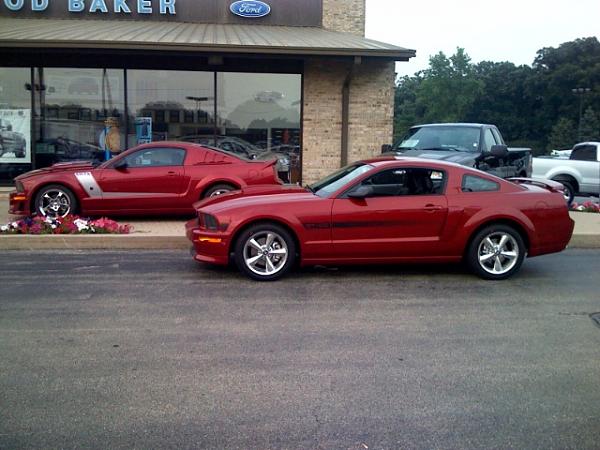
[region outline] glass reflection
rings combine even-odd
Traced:
[[[242,148],[244,152],[255,155],[256,159],[266,160],[271,159],[278,159],[278,171],[283,180],[289,182],[298,182],[300,178],[300,135],[301,75],[294,74],[217,73],[217,107],[218,113],[217,128],[218,140],[236,139],[230,144]]]
[[[130,130],[128,137],[129,147],[148,142],[170,140],[184,140],[191,141],[214,136],[214,72],[128,70],[128,95]]]

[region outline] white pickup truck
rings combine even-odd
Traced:
[[[541,157],[533,158],[533,168],[532,177],[550,179],[562,183],[565,188],[565,198],[570,205],[576,195],[593,195],[598,196],[600,193],[600,142],[583,142],[575,145],[568,157]]]

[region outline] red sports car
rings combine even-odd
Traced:
[[[483,172],[455,164],[410,158],[380,159],[356,162],[306,188],[287,186],[252,187],[197,203],[198,218],[187,223],[187,236],[194,243],[195,260],[224,265],[233,259],[241,271],[256,280],[273,280],[281,277],[297,263],[303,266],[316,265],[415,262],[456,262],[465,260],[475,273],[486,279],[504,279],[518,271],[526,255],[531,257],[563,250],[571,239],[574,223],[570,218],[559,183],[526,179],[504,180]]]
[[[221,150],[185,142],[158,142],[135,147],[96,167],[90,162],[59,163],[48,168],[32,171],[15,178],[16,191],[11,193],[9,213],[19,215],[28,215],[36,213],[46,216],[64,216],[71,213],[98,215],[162,214],[194,214],[193,204],[200,199],[217,195],[256,184],[280,184],[275,171],[275,161],[249,161]]]

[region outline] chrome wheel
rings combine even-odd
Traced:
[[[46,189],[42,194],[41,192],[37,202],[37,210],[42,216],[51,217],[63,217],[72,212],[73,204],[71,196],[66,192],[58,188]]]
[[[520,255],[519,245],[514,237],[509,233],[502,231],[496,231],[489,234],[483,239],[480,242],[477,253],[480,267],[487,272],[493,275],[502,275],[507,273],[516,265]]]
[[[260,276],[271,276],[276,274],[284,268],[288,259],[289,253],[288,246],[284,238],[279,233],[270,230],[268,231],[260,231],[250,236],[246,241],[243,248],[243,260],[246,267],[252,272]]]
[[[221,188],[213,191],[210,193],[209,197],[214,197],[227,193],[231,191],[230,189]]]

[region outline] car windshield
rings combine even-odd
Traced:
[[[460,126],[435,126],[430,127],[415,127],[410,129],[409,132],[402,141],[394,146],[395,151],[417,150],[454,151],[477,152],[479,148],[480,132],[479,128]]]
[[[373,166],[362,163],[355,163],[342,168],[319,181],[311,185],[307,186],[310,191],[321,197],[327,197],[345,185],[373,168]]]

